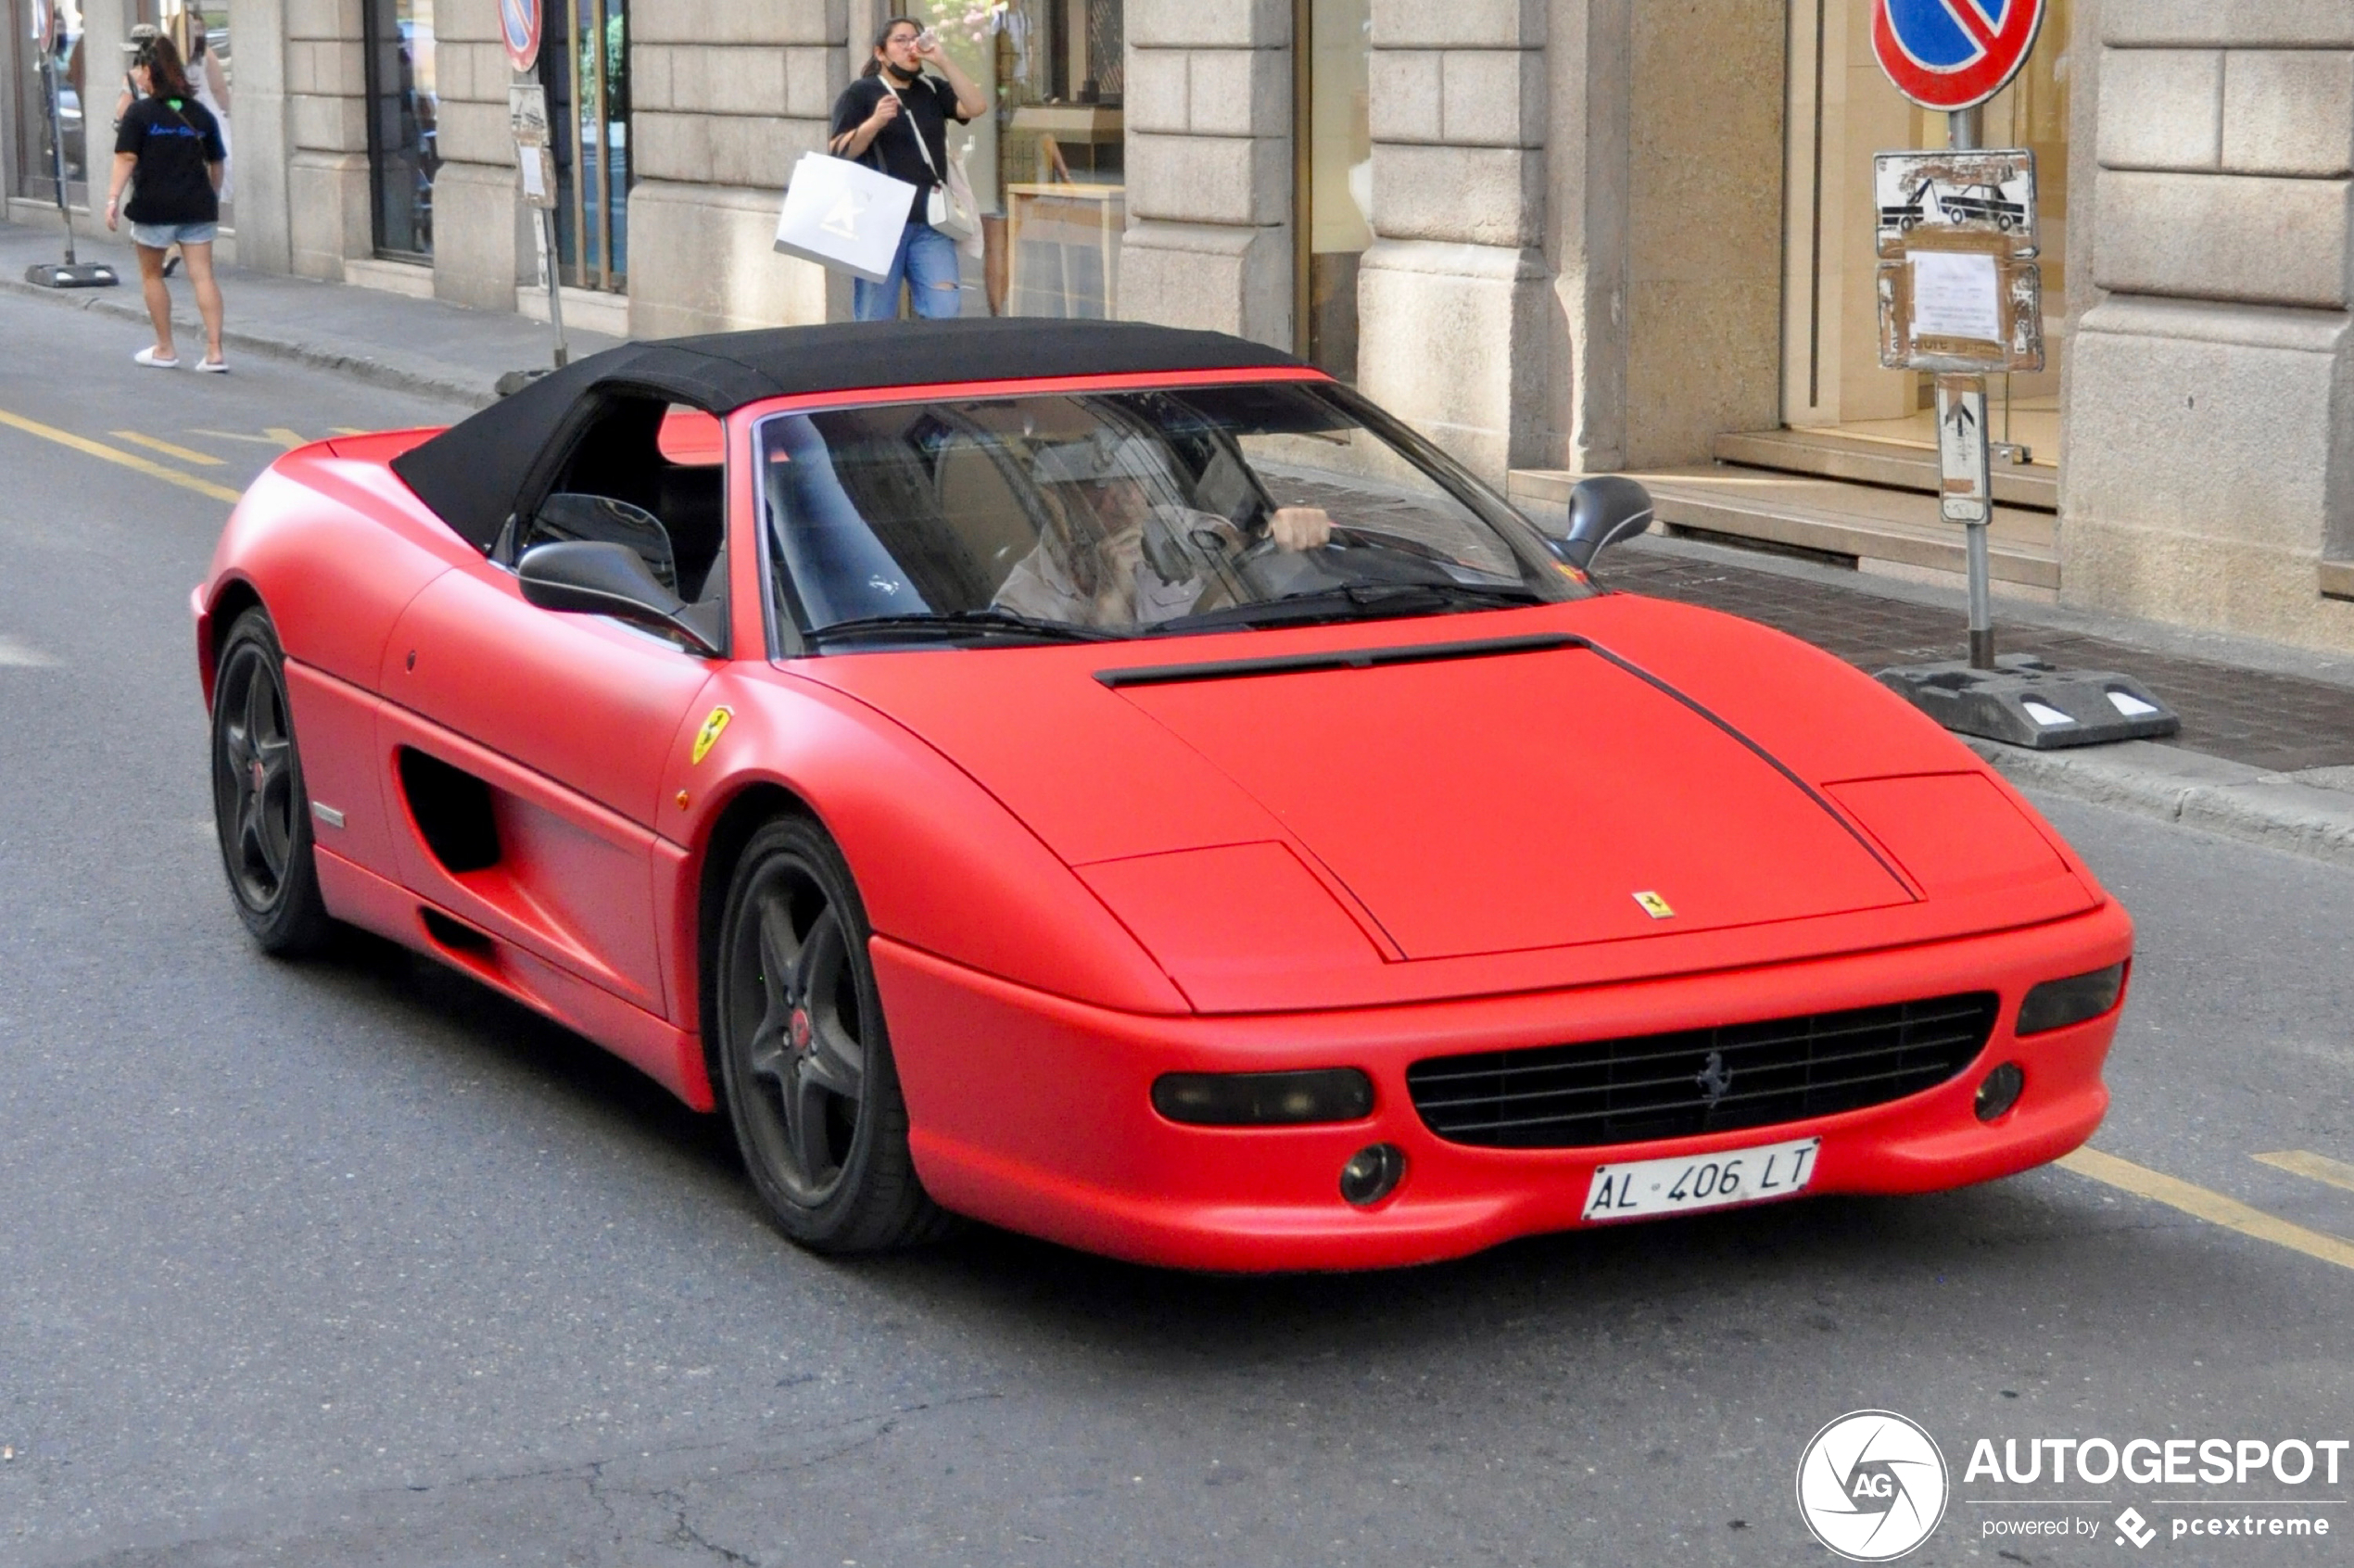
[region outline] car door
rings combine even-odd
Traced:
[[[669,1017],[680,1000],[665,996],[654,923],[652,850],[657,791],[665,754],[715,667],[677,645],[601,616],[549,613],[525,602],[513,575],[487,562],[449,572],[419,595],[394,626],[380,682],[379,759],[405,885],[437,910],[426,928],[460,961],[498,957],[483,938],[519,948],[648,1012]]]

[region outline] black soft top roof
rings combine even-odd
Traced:
[[[392,469],[432,511],[479,549],[489,550],[548,449],[584,401],[610,393],[652,395],[717,415],[779,395],[871,390],[932,384],[1018,380],[1067,375],[1291,367],[1300,363],[1288,354],[1225,335],[1125,322],[986,318],[968,320],[840,323],[626,344],[551,373],[393,460]]]

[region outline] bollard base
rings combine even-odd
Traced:
[[[2061,669],[2031,655],[2002,656],[1991,671],[1956,661],[1881,670],[1877,678],[1949,729],[2041,751],[2173,735],[2181,729],[2179,716],[2133,677],[2117,673]]]
[[[42,263],[28,267],[25,276],[28,282],[37,286],[50,288],[82,288],[117,286],[120,280],[115,269],[104,263]]]

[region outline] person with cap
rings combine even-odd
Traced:
[[[132,75],[140,96],[127,107],[118,128],[106,221],[111,231],[129,217],[142,275],[144,297],[156,335],[156,344],[134,354],[135,362],[154,368],[174,368],[180,363],[173,344],[170,295],[163,270],[166,249],[179,243],[186,262],[206,331],[208,351],[196,369],[217,373],[227,370],[221,341],[224,305],[213,273],[212,250],[219,217],[218,193],[227,156],[216,120],[194,95],[176,49],[167,36],[146,38],[133,61]],[[135,178],[135,186],[125,211],[124,190]]]
[[[1160,448],[1142,436],[1104,426],[1086,438],[1045,447],[1032,462],[1032,475],[1057,504],[1055,523],[1007,575],[992,601],[994,607],[1034,617],[1109,630],[1155,626],[1191,613],[1230,563],[1253,542],[1231,519],[1186,505]],[[1266,538],[1285,553],[1316,549],[1329,543],[1333,524],[1321,507],[1278,507],[1268,514]]]

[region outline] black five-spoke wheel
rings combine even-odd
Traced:
[[[217,832],[234,903],[248,929],[265,950],[281,955],[313,951],[324,943],[332,928],[319,892],[310,820],[285,683],[283,656],[267,615],[256,608],[239,617],[221,642],[213,691],[212,772]]]
[[[787,816],[766,826],[753,837],[737,866],[721,923],[715,1001],[724,1085],[738,1140],[754,1183],[788,1236],[817,1249],[842,1252],[880,1249],[923,1239],[941,1223],[914,1173],[906,1144],[906,1124],[867,950],[868,928],[848,868],[823,832],[806,819]]]

